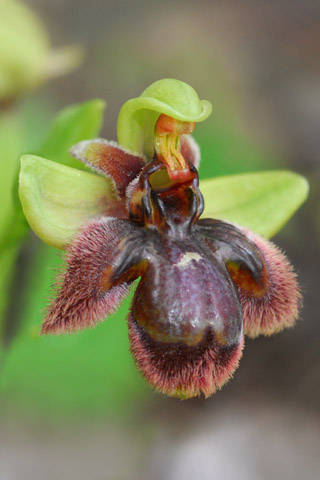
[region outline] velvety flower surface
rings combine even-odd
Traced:
[[[115,311],[133,281],[139,279],[128,318],[129,335],[132,354],[140,371],[154,388],[170,396],[189,398],[203,393],[207,397],[223,386],[237,368],[244,344],[244,336],[270,335],[293,325],[298,316],[301,298],[295,274],[286,256],[272,243],[243,227],[219,220],[201,217],[204,207],[197,169],[199,162],[199,148],[190,136],[195,122],[201,118],[201,112],[181,118],[162,106],[148,120],[152,125],[154,149],[150,159],[150,143],[139,137],[139,151],[100,139],[81,142],[72,148],[70,153],[97,173],[109,179],[112,192],[91,220],[85,223],[67,246],[66,265],[57,282],[56,295],[50,306],[42,327],[42,333],[71,332],[93,326]],[[130,133],[128,143],[134,148],[134,139]],[[132,108],[129,115],[137,115]],[[203,103],[203,110],[209,107]]]

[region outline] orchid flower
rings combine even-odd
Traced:
[[[20,180],[20,197],[25,215],[35,233],[47,243],[66,251],[66,264],[56,283],[56,295],[48,309],[41,332],[45,334],[71,332],[94,326],[115,311],[135,280],[139,281],[133,299],[128,321],[131,350],[137,366],[147,380],[157,390],[173,397],[190,398],[203,393],[207,398],[223,386],[237,368],[244,344],[244,336],[270,335],[294,324],[298,317],[301,296],[295,272],[284,254],[259,233],[268,236],[275,233],[306,197],[307,185],[304,179],[289,172],[243,175],[199,182],[198,171],[200,151],[191,134],[197,122],[205,120],[211,114],[211,103],[199,99],[195,91],[185,83],[170,78],[151,84],[138,98],[127,101],[118,115],[118,143],[101,139],[83,141],[72,147],[71,154],[93,172],[78,170],[30,155],[23,156]],[[235,225],[237,207],[246,196],[257,200],[242,225]],[[275,192],[273,200],[266,199],[266,185],[290,186]],[[213,199],[219,196],[226,200],[225,212],[214,211]],[[287,197],[288,191],[290,198],[278,211],[270,211],[271,207]],[[260,225],[256,232],[247,229],[252,225]],[[239,195],[229,195],[229,190],[240,191]],[[238,205],[231,205],[238,198]]]

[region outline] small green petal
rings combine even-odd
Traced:
[[[153,155],[154,128],[157,120],[160,114],[165,114],[179,120],[191,122],[197,122],[205,120],[211,113],[212,109],[211,103],[205,100],[200,100],[195,90],[186,83],[173,79],[162,79],[152,84],[137,98],[131,99],[124,104],[119,114],[118,121],[118,142],[124,147],[135,153],[145,155],[151,159]]]
[[[91,173],[74,169],[33,155],[24,155],[21,159],[21,169],[19,183],[19,195],[25,216],[34,232],[46,243],[57,248],[63,249],[83,224],[106,213],[107,205],[114,201],[111,184],[107,179]]]
[[[224,220],[242,225],[268,238],[276,234],[306,199],[309,189],[307,181],[304,177],[288,171],[273,171],[257,173],[236,175],[205,180],[199,184],[205,200],[205,208],[203,218],[207,217]]]

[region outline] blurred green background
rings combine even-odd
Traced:
[[[1,350],[0,480],[53,480],[152,479],[157,480],[200,479],[317,479],[320,475],[318,448],[320,437],[319,337],[320,329],[318,317],[319,182],[320,50],[320,7],[317,1],[280,0],[276,3],[259,0],[195,2],[140,0],[134,1],[29,0],[25,2],[43,19],[54,48],[76,43],[84,48],[84,60],[80,68],[49,82],[37,80],[28,92],[18,91],[0,104],[0,157],[3,233],[0,242],[0,309],[8,308],[1,330],[5,340]],[[128,99],[137,96],[152,82],[165,77],[178,78],[192,85],[201,97],[213,102],[213,114],[205,123],[196,125],[195,135],[202,152],[201,177],[287,167],[306,176],[311,184],[311,198],[274,240],[296,265],[304,295],[304,308],[296,328],[267,339],[247,340],[243,358],[233,380],[209,400],[196,399],[182,402],[153,393],[137,372],[129,353],[125,318],[131,300],[126,300],[119,312],[95,329],[72,336],[53,338],[38,337],[39,328],[55,270],[60,261],[58,252],[44,245],[27,231],[17,201],[10,193],[16,179],[19,155],[26,152],[46,154],[48,130],[55,114],[68,105],[95,98],[106,99],[107,105],[101,137],[116,139],[116,119],[122,104]],[[95,136],[99,121],[85,124],[85,132]],[[61,155],[52,143],[49,158]]]

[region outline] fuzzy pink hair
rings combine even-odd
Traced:
[[[286,256],[273,243],[254,233],[246,229],[240,228],[251,242],[256,245],[261,252],[265,262],[267,273],[267,289],[265,294],[259,297],[254,296],[239,287],[239,295],[241,301],[245,334],[252,338],[254,338],[261,334],[269,336],[286,328],[293,326],[298,318],[299,311],[302,302],[302,298],[297,278],[292,266]]]
[[[70,247],[66,257],[66,269],[64,274],[59,278],[55,288],[57,295],[51,303],[42,327],[41,333],[59,333],[72,332],[94,326],[116,310],[122,300],[129,293],[129,285],[125,282],[120,285],[114,286],[105,292],[101,291],[100,282],[103,274],[107,271],[112,271],[112,264],[119,250],[118,244],[128,233],[128,226],[127,222],[108,217],[103,217],[90,223],[81,231]]]
[[[230,347],[219,345],[212,331],[208,330],[203,340],[196,345],[191,347],[181,343],[165,343],[153,339],[136,323],[131,313],[128,319],[130,345],[132,353],[138,367],[146,379],[156,390],[169,396],[181,398],[189,398],[197,396],[203,393],[206,398],[210,396],[223,386],[232,376],[238,366],[244,343],[242,335],[240,343]]]

